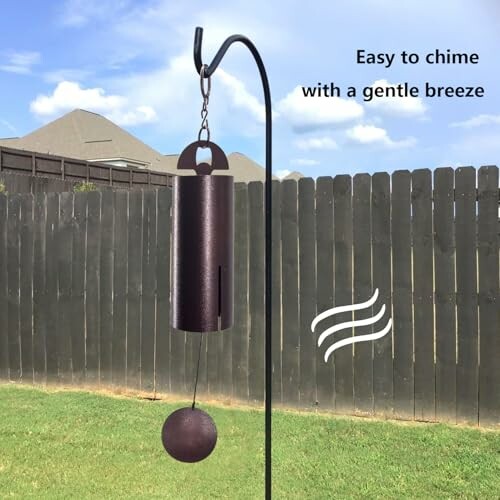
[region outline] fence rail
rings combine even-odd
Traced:
[[[273,395],[275,403],[298,408],[318,408],[346,414],[374,414],[397,418],[493,425],[500,424],[500,317],[499,298],[498,167],[403,171],[312,179],[273,181]],[[122,386],[149,391],[191,393],[200,335],[172,330],[169,325],[171,190],[161,189],[149,191],[108,191],[85,193],[46,193],[0,196],[0,378],[30,382],[88,383]],[[234,326],[228,331],[204,334],[198,390],[200,398],[221,396],[260,403],[264,396],[264,208],[262,182],[235,185],[235,295]],[[365,319],[377,313],[383,302],[388,310],[377,324],[337,332],[335,340],[376,331],[392,317],[393,331],[381,339],[338,349],[326,364],[322,357],[333,340],[317,347],[318,334],[328,326],[355,319]],[[381,295],[372,309],[344,313],[324,321],[313,335],[309,326],[316,315],[334,306],[366,301],[377,287]]]

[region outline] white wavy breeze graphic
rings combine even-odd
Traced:
[[[390,331],[392,326],[392,320],[390,317],[385,327],[381,330],[370,334],[348,337],[335,343],[327,349],[324,355],[324,361],[327,362],[332,353],[336,350],[344,346],[360,342],[380,339]],[[384,303],[380,310],[375,316],[361,320],[355,320],[342,323],[329,328],[323,332],[318,338],[318,347],[322,345],[326,338],[344,329],[362,326],[366,326],[374,324],[382,318],[385,313],[386,307]],[[350,312],[365,309],[371,307],[377,300],[379,292],[377,288],[372,297],[368,300],[362,303],[335,307],[321,313],[311,322],[311,331],[314,332],[315,328],[319,322],[333,315],[345,312]]]

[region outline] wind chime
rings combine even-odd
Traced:
[[[207,66],[203,65],[200,72],[200,86],[203,102],[201,113],[202,122],[197,140],[186,147],[179,157],[177,166],[178,170],[193,169],[197,175],[176,175],[173,182],[172,233],[172,261],[171,326],[179,330],[199,333],[200,339],[192,405],[175,411],[167,417],[162,429],[162,440],[165,450],[174,458],[183,462],[198,462],[208,457],[215,447],[217,439],[217,430],[213,419],[205,412],[195,407],[203,333],[225,330],[233,325],[233,262],[234,222],[233,177],[228,175],[211,175],[213,170],[229,170],[228,160],[221,148],[210,140],[210,131],[207,118],[211,83],[210,77],[205,74]],[[197,163],[196,154],[200,148],[211,150],[211,162]]]

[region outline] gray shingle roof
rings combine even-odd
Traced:
[[[21,138],[0,139],[0,145],[20,149],[86,160],[102,160],[116,158],[123,158],[134,161],[146,163],[148,168],[152,170],[171,173],[179,175],[192,175],[193,171],[180,171],[176,169],[178,155],[163,155],[138,139],[106,118],[93,112],[78,109],[64,115]],[[240,153],[232,153],[228,155],[230,171],[214,171],[218,175],[233,175],[235,182],[246,182],[265,179],[265,169],[249,158]]]

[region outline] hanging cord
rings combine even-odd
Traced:
[[[199,370],[201,354],[201,350],[203,337],[203,333],[204,332],[200,333],[200,339],[198,356],[197,367],[195,382],[194,388],[193,401],[192,405],[192,409],[193,411],[195,407],[196,393],[197,386],[198,380]]]

